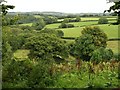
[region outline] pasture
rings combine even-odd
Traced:
[[[99,26],[107,35],[109,39],[114,38],[120,38],[120,36],[118,34],[118,25],[111,25],[109,26],[108,24],[105,24],[101,25],[93,25],[95,26]],[[74,28],[69,28],[59,29],[62,30],[64,33],[64,37],[79,37],[81,35],[81,31],[82,31],[84,27],[76,27]]]

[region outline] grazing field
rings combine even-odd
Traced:
[[[106,25],[96,25],[98,26],[107,34],[108,38],[120,38],[120,36],[118,34],[118,25],[110,25],[110,27],[107,23]]]
[[[93,25],[95,26],[99,26],[107,35],[109,39],[114,38],[118,38],[119,37],[118,32],[118,25],[111,25],[109,26],[108,24],[105,24],[101,25]],[[59,29],[62,30],[64,33],[64,37],[79,37],[81,34],[81,32],[84,27],[74,27],[76,28],[71,28]]]
[[[83,17],[82,16],[81,21],[85,21],[89,20],[94,21],[95,20],[99,20],[100,17]],[[109,20],[115,20],[117,18],[115,17],[105,17]]]
[[[107,47],[112,49],[114,53],[120,53],[120,48],[118,48],[120,43],[120,41],[108,41],[107,43]]]
[[[44,18],[42,16],[38,15],[34,15],[34,17],[39,18]]]
[[[18,24],[21,26],[32,26],[32,23],[27,23],[25,24]]]
[[[53,24],[49,24],[44,27],[46,28],[59,28],[57,27],[61,24],[60,23],[57,23]]]
[[[20,49],[22,50],[18,50],[14,53],[14,57],[20,59],[24,59],[28,58],[28,55],[30,51],[28,50],[24,50]]]

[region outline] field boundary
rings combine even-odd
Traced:
[[[69,39],[74,40],[79,37],[60,37],[63,39]],[[112,38],[108,39],[108,41],[113,41],[120,40],[120,38]]]

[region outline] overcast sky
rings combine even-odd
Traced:
[[[102,13],[112,5],[114,4],[112,3],[107,3],[107,1],[105,0],[6,0],[8,5],[9,4],[10,4],[15,6],[14,10],[10,10],[10,11],[15,12],[23,12],[38,11],[42,12],[43,11],[54,11],[58,12],[73,13]]]

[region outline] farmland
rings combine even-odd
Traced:
[[[118,46],[120,36],[118,34],[118,25],[113,25],[116,21],[117,16],[103,16],[103,17],[108,19],[108,23],[101,23],[103,24],[97,23],[102,16],[96,16],[77,17],[81,19],[77,20],[76,16],[72,16],[72,18],[67,18],[65,15],[64,17],[48,15],[22,15],[20,20],[16,23],[11,25],[7,25],[7,27],[5,22],[3,28],[3,67],[3,88],[44,88],[84,88],[113,88],[120,87],[119,82],[118,82],[120,78],[118,69],[120,62],[120,56],[119,58],[120,53],[119,44]],[[72,27],[58,27],[62,24],[67,26],[74,26]],[[85,33],[80,33],[83,32]]]

